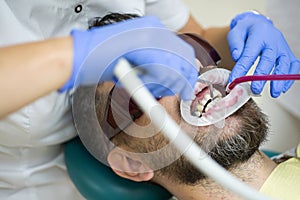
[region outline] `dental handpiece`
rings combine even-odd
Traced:
[[[237,84],[252,81],[261,81],[278,80],[300,80],[300,74],[287,74],[285,75],[256,75],[242,76],[237,78],[229,84],[227,88],[228,88],[229,91],[233,89]]]
[[[213,83],[212,83],[209,81],[208,81],[198,78],[198,80],[196,81],[201,82],[207,85],[209,90],[209,93],[212,100],[214,98],[213,91]]]

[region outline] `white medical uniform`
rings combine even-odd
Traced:
[[[67,93],[61,94],[54,92],[40,99],[12,114],[0,121],[0,199],[20,199],[24,200],[51,199],[63,200],[70,199],[74,200],[82,198],[74,187],[67,174],[62,151],[62,143],[67,141],[74,137],[76,133],[72,123],[72,117],[70,109],[70,94]],[[0,4],[0,46],[10,45],[24,42],[42,40],[51,37],[68,35],[71,29],[87,29],[88,25],[88,20],[94,17],[102,16],[110,12],[129,13],[135,13],[141,15],[157,15],[165,25],[173,30],[178,30],[187,22],[189,14],[187,9],[180,0],[66,0],[30,0],[26,1],[18,0],[2,0]],[[1,96],[0,100],[6,98]],[[22,84],[19,89],[22,90]]]

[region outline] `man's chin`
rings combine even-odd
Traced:
[[[257,151],[262,142],[264,142],[266,138],[268,130],[268,121],[266,116],[260,110],[251,98],[246,104],[235,113],[229,117],[225,119],[225,124],[224,128],[220,129],[216,128],[210,126],[210,130],[205,134],[209,134],[209,138],[207,135],[203,135],[203,137],[199,138],[201,147],[214,159],[221,165],[226,168],[228,168],[234,164],[246,161]]]

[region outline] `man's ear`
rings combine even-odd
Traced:
[[[113,171],[118,175],[124,178],[125,178],[138,182],[144,181],[148,181],[152,179],[154,175],[154,171],[144,164],[140,159],[136,158],[130,157],[130,153],[127,152],[117,147],[116,146],[109,154],[107,159]]]

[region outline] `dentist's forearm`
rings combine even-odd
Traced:
[[[71,75],[72,70],[73,44],[72,37],[67,37],[56,39],[52,39],[44,41],[5,47],[0,48],[0,90],[1,94],[0,107],[0,118],[45,95],[62,87]]]

